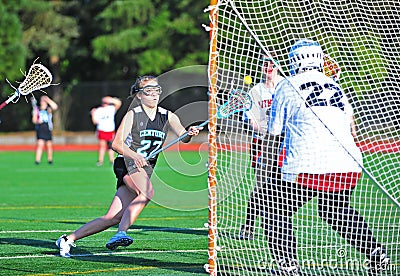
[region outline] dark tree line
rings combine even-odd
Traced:
[[[9,1],[1,0],[0,5],[0,44],[0,92],[1,100],[5,100],[13,91],[6,84],[5,79],[15,82],[23,79],[21,71],[26,71],[33,62],[39,57],[38,61],[49,68],[53,74],[54,82],[62,84],[45,90],[65,109],[69,108],[68,96],[74,88],[82,82],[127,81],[133,82],[137,76],[150,73],[157,75],[183,66],[208,64],[208,34],[200,25],[208,23],[208,14],[203,11],[210,1],[202,0],[125,0],[121,1],[99,0],[48,1],[42,0],[25,0]],[[0,125],[0,132],[31,129],[29,105],[20,103],[18,107],[4,109],[0,114],[5,122],[18,118],[18,124],[12,129],[3,130],[4,122]],[[55,124],[58,129],[64,129],[63,119],[55,117]],[[57,116],[68,114],[68,110],[61,110]]]

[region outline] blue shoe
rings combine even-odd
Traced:
[[[128,246],[133,243],[133,238],[129,237],[131,236],[126,235],[126,232],[122,231],[121,231],[117,233],[107,242],[106,247],[110,250],[114,250],[119,246]]]

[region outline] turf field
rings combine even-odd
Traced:
[[[167,152],[165,156],[161,156],[153,178],[155,183],[155,202],[151,202],[144,210],[129,232],[135,240],[131,246],[111,252],[104,245],[115,232],[116,228],[88,237],[77,242],[77,247],[72,249],[73,258],[69,259],[58,257],[58,251],[54,243],[61,234],[70,232],[85,223],[105,213],[115,191],[115,180],[111,165],[96,167],[97,151],[81,151],[55,152],[54,165],[49,165],[45,162],[39,165],[34,165],[34,152],[0,152],[0,170],[2,174],[0,185],[0,275],[204,275],[203,265],[208,261],[207,244],[207,229],[203,227],[207,219],[207,195],[203,198],[207,188],[207,172],[205,164],[208,152],[180,152]]]
[[[207,219],[207,170],[206,166],[207,152],[179,152],[169,151],[161,155],[152,179],[156,193],[153,201],[145,209],[129,232],[135,240],[131,246],[111,252],[104,245],[115,232],[116,228],[85,238],[77,242],[77,247],[70,250],[74,258],[68,259],[58,257],[58,250],[53,242],[62,234],[71,232],[85,223],[105,213],[115,191],[115,180],[111,165],[96,167],[97,151],[55,151],[54,165],[49,165],[45,162],[39,165],[34,165],[34,153],[30,151],[0,152],[0,170],[3,174],[0,183],[0,275],[206,275],[202,266],[208,261],[207,244],[207,229],[203,227]],[[393,264],[394,270],[387,275],[397,275],[399,263],[399,219],[397,210],[382,196],[378,189],[368,189],[368,183],[362,183],[356,191],[354,204],[374,226],[374,230],[380,239],[388,245]],[[300,221],[299,226],[304,227],[306,235],[299,237],[299,243],[305,241],[308,245],[307,250],[323,246],[329,237],[335,237],[335,233],[328,229],[315,215],[315,202],[312,202],[295,217]],[[227,254],[226,258],[234,258],[233,264],[242,258],[248,260],[249,256],[240,256],[250,252],[255,259],[265,257],[267,251],[260,250],[260,244],[255,244],[251,241],[238,241],[220,231],[220,244],[237,249],[219,253],[220,255]],[[229,210],[241,208],[244,214],[248,195],[253,187],[253,181],[247,186],[237,186],[237,180],[229,188],[236,187],[239,197],[229,202],[229,196],[225,199],[231,206]],[[400,162],[398,154],[394,154],[391,159],[397,176]],[[233,218],[237,227],[233,230],[232,235],[236,234],[243,218],[237,215]],[[374,222],[375,213],[378,209],[387,219]],[[344,242],[342,246],[353,256],[359,254],[350,246]],[[241,171],[243,178],[252,178],[251,169]],[[244,157],[236,156],[226,160],[248,160],[247,152]],[[354,271],[348,270],[336,275],[353,275]],[[220,218],[219,222],[223,229],[224,218]],[[328,249],[322,253],[328,255],[333,251]],[[376,197],[371,195],[371,191],[377,191]],[[311,220],[319,222],[310,226]],[[224,203],[220,202],[220,208],[224,208]],[[325,276],[326,269],[320,271]],[[220,156],[221,165],[224,159]],[[233,190],[228,189],[230,195]],[[264,239],[260,233],[260,240]]]

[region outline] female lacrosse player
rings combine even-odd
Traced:
[[[145,76],[137,79],[131,90],[131,96],[135,96],[139,101],[138,105],[133,104],[124,117],[117,131],[112,147],[119,154],[114,163],[114,171],[117,177],[117,190],[107,213],[103,216],[89,222],[70,234],[61,236],[56,242],[62,257],[70,257],[69,252],[75,241],[104,230],[119,223],[118,231],[105,246],[112,251],[119,246],[129,246],[134,240],[125,233],[135,221],[143,209],[153,196],[154,192],[150,178],[157,160],[157,155],[148,160],[144,159],[161,146],[166,138],[168,125],[178,136],[187,132],[176,115],[158,105],[162,89],[156,77],[150,76]],[[188,131],[189,136],[182,142],[189,142],[192,136],[197,135],[202,128],[191,126]]]
[[[58,108],[57,104],[47,96],[41,96],[39,106],[35,107],[32,112],[32,121],[35,125],[36,135],[37,141],[35,159],[35,164],[40,164],[41,159],[44,147],[47,146],[47,159],[49,164],[52,164],[53,160],[52,130],[53,129],[52,120],[52,112]]]
[[[256,184],[249,198],[246,213],[246,219],[240,230],[239,239],[253,239],[253,235],[255,222],[262,209],[261,203],[266,195],[266,182],[271,180],[266,179],[265,174],[273,168],[277,171],[278,151],[270,152],[266,152],[266,143],[270,140],[266,131],[267,127],[269,111],[271,106],[276,84],[283,79],[278,73],[278,62],[275,60],[265,55],[262,55],[259,62],[263,76],[262,81],[254,86],[249,92],[253,103],[251,109],[245,113],[245,118],[250,124],[253,134],[253,138],[250,149],[251,166],[252,166],[256,175]],[[273,57],[277,56],[272,50],[271,52]]]

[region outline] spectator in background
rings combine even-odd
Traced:
[[[53,126],[52,121],[52,114],[58,107],[58,105],[46,95],[45,95],[40,98],[39,106],[34,107],[32,113],[32,121],[35,125],[36,135],[37,141],[35,159],[35,164],[40,164],[43,151],[44,147],[47,146],[47,159],[49,164],[53,164],[53,156],[52,133]]]
[[[105,152],[108,151],[109,160],[112,165],[114,158],[114,152],[111,148],[111,144],[115,134],[115,115],[118,110],[122,104],[121,100],[117,98],[109,96],[102,97],[102,105],[97,108],[93,108],[91,111],[91,116],[93,124],[96,125],[97,131],[97,136],[99,143],[99,147],[97,167],[103,165]]]

